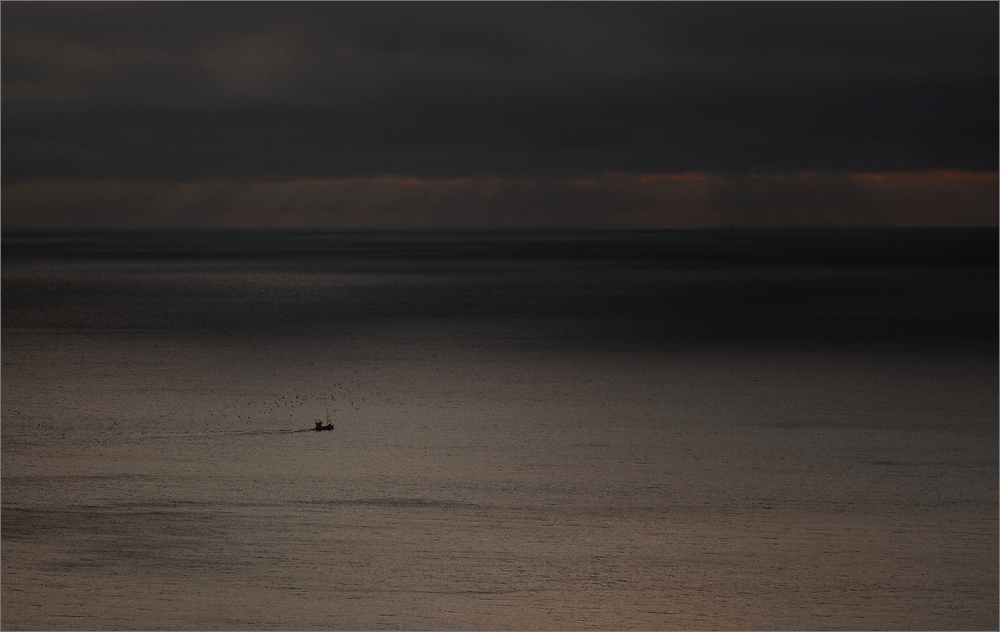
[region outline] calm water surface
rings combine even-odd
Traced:
[[[5,629],[989,629],[998,628],[998,400],[996,232],[903,233],[345,234],[122,234],[4,235],[2,365],[2,624]],[[308,430],[329,412],[334,432]]]

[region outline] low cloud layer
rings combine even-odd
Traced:
[[[271,225],[283,218],[291,225],[383,224],[392,216],[401,225],[422,225],[437,217],[462,226],[473,218],[490,225],[629,224],[640,222],[711,225],[757,218],[803,222],[884,216],[903,202],[871,204],[873,182],[851,181],[847,174],[996,173],[998,166],[998,6],[994,3],[444,3],[4,3],[1,8],[4,228],[28,224],[27,209],[42,209],[60,225],[85,216],[96,225]],[[953,182],[937,199],[942,223],[957,200],[979,200],[979,183],[964,192]],[[709,183],[648,179],[642,174],[709,174]],[[808,173],[826,173],[836,185],[799,182]],[[52,205],[66,190],[82,197],[57,211]],[[97,199],[107,200],[107,213],[82,209]],[[273,207],[254,210],[266,198]]]
[[[923,174],[814,174],[726,177],[701,174],[653,175],[606,174],[590,179],[523,179],[488,177],[428,180],[383,177],[288,181],[182,183],[42,181],[3,185],[4,229],[159,228],[304,228],[337,229],[427,228],[673,228],[745,226],[996,226],[997,174],[937,172]]]

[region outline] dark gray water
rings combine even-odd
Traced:
[[[998,625],[998,314],[997,233],[993,231],[936,231],[607,233],[136,233],[4,235],[2,318],[2,626],[6,629],[706,629],[996,629]],[[329,412],[334,432],[308,430]]]

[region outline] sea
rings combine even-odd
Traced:
[[[994,229],[814,229],[698,231],[4,232],[2,240],[1,624],[4,630],[228,630],[998,629],[998,231]],[[313,422],[330,418],[334,430],[316,433]]]

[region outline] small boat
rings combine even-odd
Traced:
[[[324,425],[322,420],[316,419],[315,424],[314,431],[320,431],[333,430],[334,426],[330,419],[329,413],[327,413],[326,420],[326,425]]]

